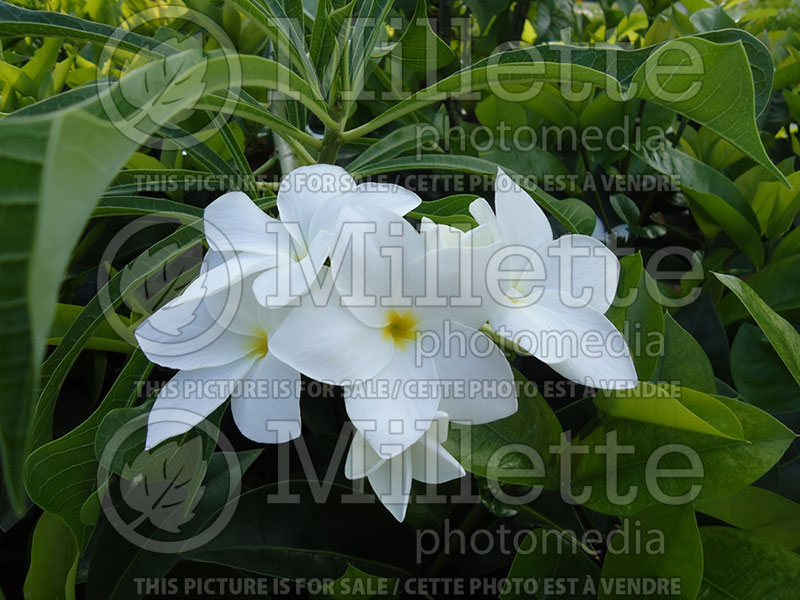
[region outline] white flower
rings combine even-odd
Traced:
[[[517,410],[511,367],[501,352],[479,329],[493,309],[486,293],[483,269],[494,247],[474,248],[448,247],[426,253],[423,239],[407,221],[383,209],[369,210],[348,206],[342,210],[342,223],[366,225],[361,235],[353,235],[343,256],[332,258],[330,274],[335,283],[324,280],[322,286],[331,296],[322,306],[315,304],[316,292],[304,297],[300,306],[294,307],[270,342],[275,356],[313,379],[345,386],[345,404],[348,415],[373,449],[383,458],[395,457],[416,442],[429,427],[439,409],[451,414],[451,418],[481,423],[508,416]]]
[[[566,235],[554,241],[549,221],[535,201],[506,174],[498,168],[495,199],[496,216],[484,199],[474,200],[469,209],[478,223],[489,228],[495,240],[503,243],[509,252],[507,281],[497,299],[500,305],[489,321],[496,331],[546,363],[564,377],[592,387],[614,389],[635,387],[637,376],[629,350],[621,334],[604,315],[614,298],[619,276],[619,262],[612,252],[599,241],[589,236]]]
[[[182,434],[198,424],[230,397],[233,416],[240,431],[251,440],[266,443],[279,443],[298,437],[301,428],[299,403],[300,374],[293,368],[279,361],[269,350],[270,337],[288,312],[288,308],[270,309],[259,306],[251,291],[250,280],[246,284],[199,299],[169,303],[152,315],[136,329],[135,335],[143,352],[155,363],[179,371],[160,391],[148,418],[146,449],[150,449],[166,439]],[[219,254],[211,251],[204,261],[213,269],[222,261]]]
[[[367,477],[373,490],[378,498],[398,521],[403,522],[407,509],[412,479],[425,483],[442,483],[465,476],[465,471],[458,461],[447,452],[442,445],[447,440],[449,416],[443,412],[437,412],[429,428],[422,437],[402,453],[387,459],[378,455],[368,443],[360,432],[356,431],[347,456],[345,466],[345,475],[350,479],[359,479]]]
[[[349,205],[381,206],[401,216],[419,204],[420,198],[408,190],[389,184],[368,183],[357,185],[350,175],[338,166],[320,164],[297,168],[289,173],[283,181],[277,195],[277,204],[280,220],[268,216],[242,192],[227,193],[210,204],[204,211],[204,229],[210,249],[219,253],[226,259],[213,269],[205,271],[182,295],[182,302],[194,300],[237,284],[248,275],[261,274],[253,280],[253,288],[259,302],[266,306],[283,306],[306,292],[326,260],[342,207]]]

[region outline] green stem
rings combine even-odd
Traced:
[[[596,186],[593,186],[595,198],[596,198],[600,214],[601,219],[607,231],[611,232],[611,226],[602,200]],[[584,166],[585,173],[587,178],[592,176],[590,159],[586,147],[582,144],[580,144],[580,153]]]
[[[335,164],[342,141],[341,133],[343,126],[343,115],[344,111],[341,103],[337,101],[331,108],[331,115],[337,123],[335,127],[326,125],[317,162],[328,164]]]
[[[457,530],[452,531],[450,537],[441,552],[439,553],[426,574],[427,578],[437,575],[445,565],[450,557],[444,550],[450,547],[449,541],[458,530],[462,531],[466,539],[477,527],[483,518],[486,511],[481,502],[474,505]]]

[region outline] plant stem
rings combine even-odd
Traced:
[[[445,548],[449,548],[449,541],[458,530],[464,533],[465,538],[477,528],[483,518],[486,511],[481,502],[474,505],[457,530],[452,531],[450,537],[446,541]],[[445,552],[443,548],[427,571],[426,576],[430,577],[438,574],[445,565],[450,557],[448,553]]]
[[[596,198],[600,214],[601,219],[607,231],[611,231],[610,222],[606,213],[604,205],[596,186],[593,186],[595,198]],[[587,177],[592,177],[591,165],[588,153],[584,145],[580,143],[580,153],[584,166],[585,173]]]
[[[337,101],[331,108],[330,114],[337,123],[337,127],[327,126],[325,128],[322,143],[318,157],[318,163],[335,164],[342,141],[341,132],[343,123],[339,120],[342,119],[343,108],[341,102]]]
[[[681,115],[679,116],[680,122],[679,127],[671,143],[673,148],[677,148],[681,140],[683,134],[688,122],[688,120],[685,116]]]

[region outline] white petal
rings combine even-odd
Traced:
[[[344,303],[363,322],[376,327],[381,327],[387,323],[387,308],[411,307],[413,295],[419,290],[414,286],[422,282],[420,275],[413,281],[407,275],[408,265],[424,255],[424,241],[408,221],[383,209],[358,209],[347,205],[342,211],[342,220],[345,225],[336,242],[331,255],[331,271],[338,291]]]
[[[285,223],[296,223],[305,238],[307,244],[311,243],[313,236],[311,229],[312,220],[319,209],[331,202],[334,197],[354,189],[355,183],[352,177],[341,167],[325,164],[317,164],[297,168],[289,173],[282,181],[277,196],[277,204],[281,220]]]
[[[255,278],[252,289],[261,306],[278,307],[285,306],[307,292],[316,279],[326,260],[329,248],[329,236],[328,232],[323,232],[315,237],[306,255],[300,259],[281,264],[272,269],[266,270]]]
[[[230,288],[242,287],[242,281],[249,276],[274,267],[280,260],[278,256],[244,252],[238,253],[226,252],[228,259],[201,269],[201,274],[184,291],[179,297],[174,300],[169,304],[179,304],[197,301],[227,290],[235,295],[241,292]],[[212,250],[207,254],[222,254]]]
[[[488,246],[479,247],[463,246],[453,246],[427,252],[415,262],[410,263],[404,274],[404,280],[410,284],[405,287],[412,289],[420,289],[415,300],[415,311],[418,315],[419,320],[432,320],[441,321],[450,319],[475,328],[480,327],[496,312],[498,305],[489,292],[487,285],[487,267],[491,258],[500,247],[499,243]],[[419,277],[425,278],[423,284],[418,281]]]
[[[456,459],[449,454],[442,446],[434,441],[430,440],[426,436],[410,448],[408,452],[411,456],[412,478],[425,483],[442,483],[465,476],[466,472]]]
[[[386,459],[381,458],[366,441],[361,433],[357,431],[354,434],[346,459],[344,468],[345,476],[349,479],[359,479],[367,476],[386,462]]]
[[[470,204],[469,209],[470,214],[474,217],[479,226],[483,226],[488,229],[491,235],[492,241],[497,242],[503,242],[508,243],[503,239],[497,218],[486,200],[482,198],[477,198]]]
[[[419,439],[428,429],[437,412],[440,395],[435,371],[431,361],[421,361],[420,365],[415,364],[418,353],[413,347],[402,350],[397,347],[389,365],[370,380],[356,383],[345,388],[345,406],[350,419],[377,453],[385,459],[401,453]]]
[[[394,349],[393,341],[385,336],[383,331],[366,325],[353,316],[348,309],[340,306],[338,297],[334,294],[326,306],[315,306],[310,302],[305,302],[291,310],[285,319],[269,339],[270,352],[282,361],[308,376],[319,381],[332,382],[338,385],[343,383],[372,377],[390,362]],[[310,301],[310,295],[303,298]]]
[[[383,463],[368,475],[368,479],[377,497],[395,518],[401,523],[404,519],[408,504],[411,487],[412,471],[410,453],[403,453]]]
[[[418,195],[402,187],[390,183],[366,182],[358,185],[351,191],[347,191],[331,199],[319,209],[313,220],[310,229],[312,235],[316,235],[318,231],[326,230],[332,233],[336,232],[340,223],[342,210],[347,206],[357,211],[368,210],[375,208],[386,211],[396,216],[403,216],[418,206],[422,202]]]
[[[202,421],[227,399],[236,383],[252,366],[254,358],[248,357],[230,364],[207,369],[179,371],[161,390],[149,414],[145,449],[150,449],[166,439],[183,434]]]
[[[176,305],[168,304],[152,315],[136,329],[135,335],[141,349],[150,360],[162,366],[177,369],[195,369],[225,365],[243,357],[250,352],[247,338],[228,327],[235,316],[238,307],[234,304],[224,319],[218,314],[210,314],[208,302],[197,301]]]
[[[420,225],[420,232],[424,239],[427,252],[451,246],[469,246],[478,247],[493,244],[493,237],[490,225],[479,225],[467,231],[448,225],[435,223],[427,217],[422,217]]]
[[[241,380],[240,385],[231,396],[231,402],[233,417],[240,431],[251,440],[262,443],[282,443],[298,437],[301,431],[301,421],[299,401],[300,395],[300,375],[296,370],[281,362],[270,352],[256,363]]]
[[[544,263],[546,279],[544,285],[550,290],[557,290],[575,299],[575,306],[590,306],[600,313],[605,313],[614,299],[619,278],[620,264],[613,252],[599,241],[591,237],[582,235],[566,235],[537,249]]]
[[[499,334],[507,337],[569,379],[593,387],[607,389],[620,389],[634,387],[637,381],[637,376],[629,350],[621,334],[605,316],[590,307],[571,307],[568,300],[553,292],[545,292],[537,303],[528,307],[503,309],[492,318],[491,324]]]
[[[210,247],[216,250],[224,252],[228,251],[265,253],[267,246],[267,224],[275,221],[256,206],[248,196],[241,192],[230,192],[220,197],[207,206],[204,212],[204,230]]]
[[[451,321],[442,324],[437,332],[441,341],[440,351],[433,357],[436,373],[442,383],[442,396],[439,409],[447,413],[452,420],[474,424],[485,423],[504,418],[517,412],[517,397],[513,373],[507,359],[495,344],[481,332]]]
[[[495,183],[495,208],[499,227],[504,241],[508,244],[516,244],[537,248],[553,239],[552,230],[545,214],[532,197],[519,186],[504,172],[499,167]]]

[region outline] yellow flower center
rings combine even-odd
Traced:
[[[251,351],[258,356],[263,358],[269,352],[268,341],[268,335],[266,331],[261,330],[254,333],[252,340]]]
[[[397,344],[404,345],[415,338],[415,328],[418,323],[411,310],[402,312],[392,309],[387,312],[387,325],[384,326],[384,335],[390,338]]]

